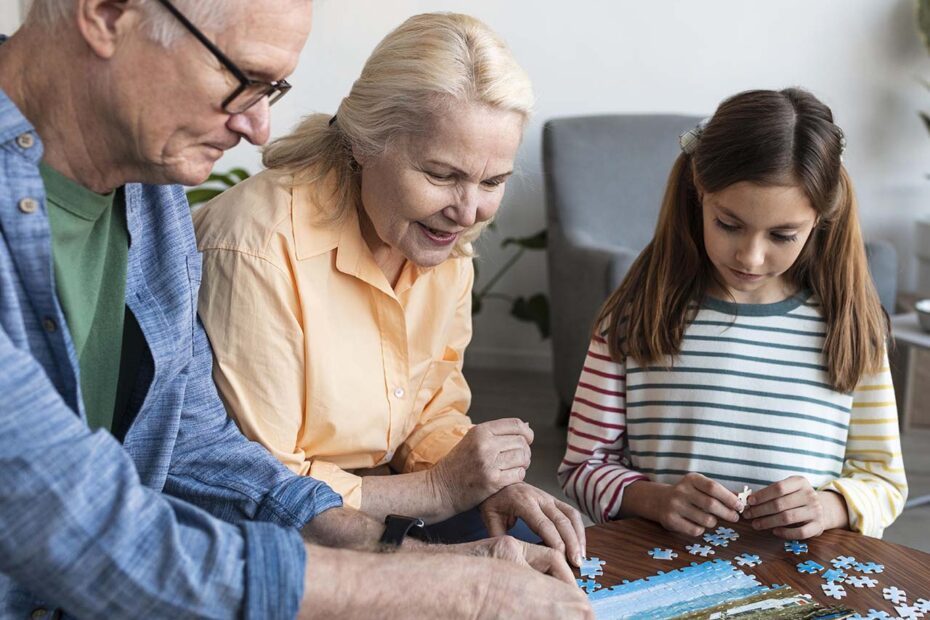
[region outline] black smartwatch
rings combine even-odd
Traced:
[[[386,516],[385,521],[385,529],[379,541],[380,544],[390,548],[396,548],[401,545],[405,537],[409,535],[422,540],[425,539],[425,524],[423,520],[419,518],[391,514]]]

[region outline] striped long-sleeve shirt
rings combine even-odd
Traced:
[[[685,331],[680,353],[671,363],[642,367],[631,359],[612,361],[604,338],[593,337],[577,389],[569,425],[567,450],[558,473],[564,491],[597,523],[618,517],[625,487],[641,479],[673,484],[688,472],[698,472],[737,492],[746,485],[755,490],[796,474],[806,477],[816,489],[836,491],[846,499],[851,529],[876,537],[901,513],[907,494],[892,381],[887,364],[877,374],[863,377],[852,394],[839,392],[830,385],[823,354],[826,326],[816,301],[803,293],[779,303],[756,305],[735,304],[708,298]]]

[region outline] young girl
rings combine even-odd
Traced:
[[[892,384],[887,361],[888,322],[870,278],[850,180],[840,160],[845,140],[828,107],[804,90],[748,91],[724,101],[710,120],[682,136],[682,152],[671,171],[655,235],[601,310],[573,404],[566,455],[558,471],[562,487],[596,523],[631,515],[654,520],[670,530],[697,536],[722,521],[737,522],[743,505],[737,495],[746,485],[753,491],[742,514],[754,527],[787,539],[810,538],[830,528],[847,528],[877,537],[901,512],[907,493]]]

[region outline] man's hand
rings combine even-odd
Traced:
[[[740,516],[738,512],[739,502],[738,496],[719,483],[700,474],[692,472],[685,475],[677,484],[657,486],[652,518],[668,530],[692,536],[700,536],[708,529],[716,527],[719,518],[731,522],[737,522]]]
[[[510,536],[504,535],[468,543],[449,545],[432,545],[428,548],[446,552],[483,557],[491,557],[534,569],[539,572],[556,578],[572,585],[576,584],[574,576],[561,552],[539,545],[532,544],[520,541]]]
[[[580,567],[582,559],[585,555],[586,540],[583,522],[580,513],[570,505],[557,499],[537,488],[522,482],[505,487],[482,502],[479,507],[490,536],[502,536],[512,527],[518,518],[523,519],[531,529],[541,537],[546,545],[562,553],[574,564]]]
[[[752,521],[752,527],[757,530],[771,529],[775,536],[789,540],[800,540],[818,536],[826,530],[848,526],[848,514],[845,502],[841,496],[830,491],[816,491],[804,476],[791,476],[751,494],[748,499],[749,507],[743,513],[743,517]]]
[[[492,557],[474,557],[481,552],[474,546],[472,556],[411,553],[376,554],[319,547],[308,545],[304,595],[298,618],[369,618],[376,608],[378,617],[386,620],[410,618],[463,618],[486,619],[497,618],[593,620],[594,616],[586,597],[574,582],[567,584],[515,563]],[[539,564],[541,558],[529,555],[511,539],[507,542],[492,542],[486,554],[506,555]],[[541,548],[555,562],[564,562],[554,551]]]
[[[534,435],[528,424],[516,418],[507,418],[490,421],[473,427],[455,447],[429,470],[432,481],[446,505],[451,507],[453,514],[461,513],[474,507],[491,495],[505,487],[523,480],[530,461],[530,448]]]

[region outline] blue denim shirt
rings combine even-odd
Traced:
[[[121,445],[109,432],[88,430],[79,391],[78,364],[62,311],[56,297],[44,187],[38,168],[43,147],[35,131],[4,92],[0,91],[0,478],[0,618],[26,618],[37,608],[83,618],[161,618],[200,617],[293,618],[303,591],[305,551],[297,529],[323,510],[342,505],[340,497],[322,482],[292,474],[259,445],[246,440],[227,416],[212,382],[210,346],[195,313],[201,267],[184,192],[177,186],[126,185],[125,193],[130,244],[125,301],[139,323],[151,354],[144,359],[129,409],[138,412]]]

